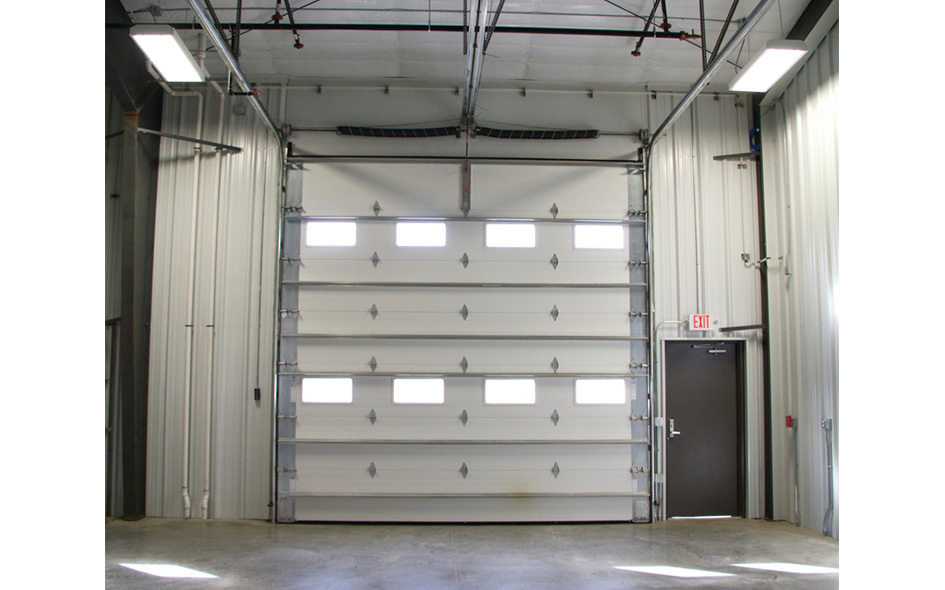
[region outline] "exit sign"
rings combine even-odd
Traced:
[[[698,314],[693,314],[689,316],[689,330],[694,331],[699,331],[712,330],[711,325],[711,315],[706,314],[702,315]]]

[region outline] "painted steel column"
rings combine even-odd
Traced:
[[[123,139],[121,200],[122,218],[122,281],[120,336],[120,364],[122,423],[121,433],[124,510],[123,514],[126,519],[136,519],[145,516],[147,400],[148,388],[148,356],[149,340],[147,326],[149,311],[147,304],[148,278],[148,266],[149,205],[147,191],[137,183],[138,163],[138,113],[125,114]]]

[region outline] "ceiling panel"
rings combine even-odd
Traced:
[[[241,35],[241,66],[251,81],[269,82],[274,77],[286,77],[289,84],[313,84],[329,77],[334,84],[361,84],[369,80],[412,80],[415,84],[451,86],[464,79],[465,67],[461,33],[439,32],[300,30],[302,49],[293,48],[294,38],[290,30],[250,30]],[[637,38],[592,36],[495,33],[485,59],[481,78],[494,86],[505,82],[510,88],[525,83],[545,83],[577,88],[689,87],[702,73],[700,40],[646,39],[637,58],[629,54],[637,45]],[[296,22],[330,24],[462,25],[463,19],[462,2],[453,0],[291,0]],[[653,5],[651,0],[586,0],[578,3],[559,0],[506,0],[498,25],[517,26],[628,30],[641,30]],[[768,39],[782,37],[794,24],[807,4],[807,0],[779,0],[760,21],[741,47],[728,58],[732,65],[722,69],[713,80],[713,87],[724,87],[735,74],[735,63],[743,66]],[[135,23],[173,23],[191,50],[197,50],[197,33],[189,29],[197,20],[186,0],[122,0]],[[699,0],[666,0],[671,30],[699,33]],[[706,44],[711,51],[732,4],[730,0],[705,0]],[[276,9],[276,0],[243,0],[243,24],[269,23]],[[210,0],[217,15],[225,25],[236,21],[236,0]],[[756,0],[740,1],[726,36],[732,36],[741,20],[756,6]],[[204,65],[214,78],[225,80],[227,72],[221,59],[211,50]],[[656,23],[662,23],[662,13],[657,10]]]

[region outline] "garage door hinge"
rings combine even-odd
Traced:
[[[298,362],[296,361],[279,361],[278,364],[280,366],[298,366]]]
[[[377,471],[376,467],[374,462],[372,462],[368,468],[368,471],[372,479],[375,478]]]
[[[299,206],[286,206],[282,208],[285,213],[301,213],[304,211],[303,207]]]
[[[300,310],[296,309],[280,309],[280,314],[282,318],[286,318],[289,315],[298,315]]]
[[[468,306],[464,304],[463,307],[460,312],[464,320],[464,321],[468,318],[469,314]]]
[[[554,357],[551,363],[551,367],[555,373],[556,373],[560,365],[558,359]]]
[[[460,416],[460,419],[465,427],[468,421],[468,414],[465,408]]]
[[[375,268],[377,267],[380,261],[380,260],[379,256],[377,252],[374,252],[374,253],[371,260]]]
[[[275,470],[280,473],[294,473],[297,471],[295,468],[285,467],[279,467]]]
[[[468,474],[469,470],[465,462],[464,462],[459,470],[462,475],[462,476],[465,480]]]
[[[551,208],[550,211],[555,219],[556,219],[559,212],[558,206],[554,203]]]
[[[464,356],[460,363],[460,367],[461,367],[464,373],[466,373],[469,366],[468,360]]]
[[[639,210],[629,209],[627,215],[632,218],[635,217],[642,217],[646,216],[647,212],[644,210]]]
[[[555,478],[557,479],[558,475],[559,475],[560,471],[559,465],[555,462],[553,467],[552,467],[551,471]]]
[[[282,264],[289,265],[301,265],[301,259],[299,258],[282,258],[281,260]]]
[[[373,206],[373,210],[376,217],[380,215],[379,214],[381,210],[381,206],[380,206],[378,201],[375,201],[374,205]]]
[[[639,416],[635,415],[631,415],[630,418],[631,421],[645,421],[649,420],[649,417],[645,415],[641,415]]]
[[[559,264],[559,260],[555,253],[550,262],[552,265],[555,270]]]
[[[642,260],[638,260],[630,259],[629,261],[629,265],[632,266],[642,265],[646,265],[648,264],[646,260],[640,259]]]
[[[376,319],[377,316],[379,312],[377,307],[376,304],[373,304],[371,309],[370,312],[372,319]]]
[[[372,372],[375,372],[377,368],[378,364],[375,357],[372,356],[372,358],[369,364],[370,368],[371,368]]]
[[[461,261],[464,267],[464,268],[468,268],[468,265],[470,260],[467,253],[464,253],[463,257],[462,257]]]
[[[552,416],[551,414],[551,419],[555,426],[558,424],[559,420],[559,415],[557,411],[558,410],[554,410]]]
[[[552,315],[554,321],[556,321],[559,315],[559,311],[556,305],[555,305],[551,311],[551,317]]]
[[[297,419],[297,415],[277,415],[277,419],[284,420],[282,419],[289,420],[293,420]]]
[[[377,416],[374,409],[372,409],[369,414],[368,417],[372,425],[376,424]]]

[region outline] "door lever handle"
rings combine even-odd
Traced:
[[[669,438],[672,438],[676,436],[681,435],[681,432],[675,430],[674,421],[674,419],[669,419]]]

